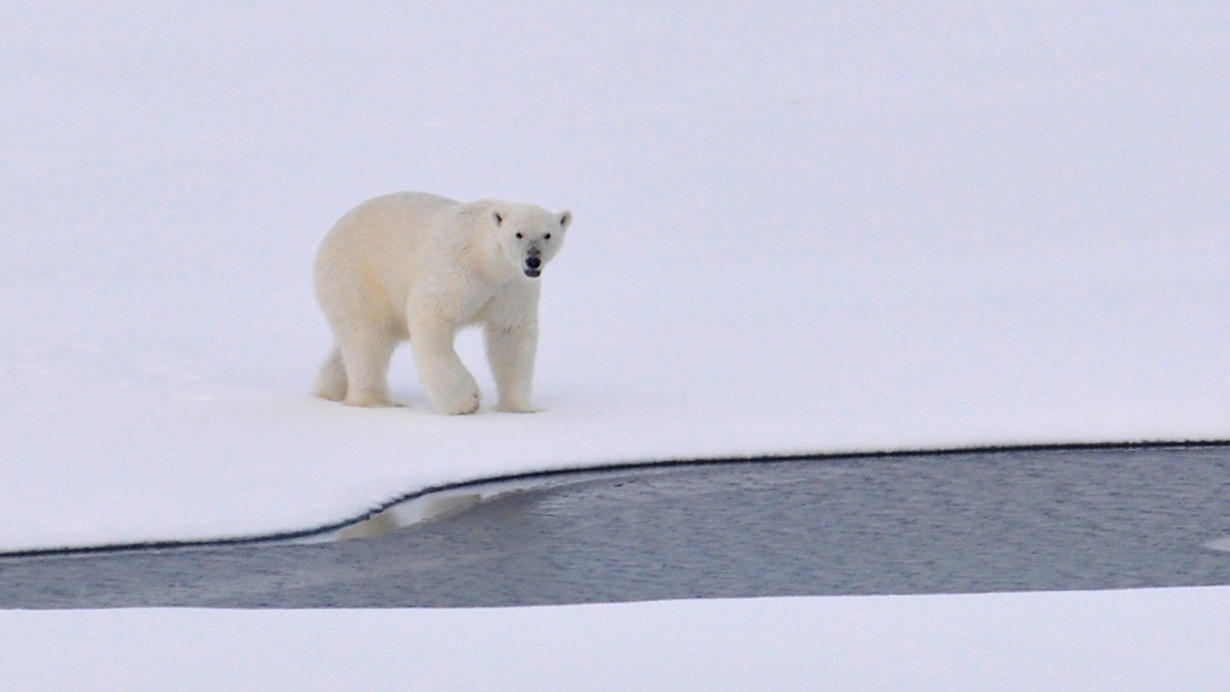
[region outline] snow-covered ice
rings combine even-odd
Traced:
[[[1011,9],[956,2],[910,9],[886,2],[802,8],[730,3],[687,9],[536,7],[188,8],[105,3],[7,8],[0,127],[8,147],[1,172],[5,264],[0,299],[7,326],[0,335],[0,549],[243,535],[313,526],[348,516],[425,485],[525,470],[669,458],[1031,442],[1230,437],[1230,295],[1225,288],[1230,257],[1230,23],[1220,6],[1053,5]],[[405,352],[394,365],[395,410],[351,410],[307,395],[330,338],[310,294],[310,265],[317,242],[336,217],[362,198],[397,189],[425,189],[464,199],[498,195],[576,211],[568,246],[546,274],[536,392],[543,414],[444,418],[430,411]],[[493,389],[474,334],[463,335],[462,352],[491,403]]]
[[[941,596],[746,599],[500,609],[420,610],[211,611],[170,609],[0,613],[0,672],[8,689],[240,690],[435,689],[597,690],[896,689],[927,690],[1223,690],[1230,671],[1224,645],[1230,635],[1230,588],[1218,588]]]

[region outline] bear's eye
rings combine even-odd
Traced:
[[[519,239],[523,238],[523,234],[519,232],[518,231],[515,235],[515,237]]]
[[[546,233],[548,234],[545,234],[544,238],[548,240],[551,238],[551,234],[550,233]]]

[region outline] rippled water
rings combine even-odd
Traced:
[[[543,488],[514,490],[477,503],[455,502],[453,513],[365,539],[297,545],[256,545],[0,559],[0,607],[216,606],[221,607],[290,607],[481,606],[743,596],[965,592],[1230,584],[1230,447],[1031,451],[717,464],[601,473]]]

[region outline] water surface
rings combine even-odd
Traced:
[[[134,606],[292,607],[494,606],[688,598],[850,594],[883,594],[1092,589],[1230,584],[1230,537],[1230,447],[1048,450],[713,464],[583,475],[573,483],[557,476],[554,486],[511,491],[372,538],[306,544],[246,545],[0,559],[0,608],[62,608]]]

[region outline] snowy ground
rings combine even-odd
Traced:
[[[86,3],[76,8],[12,8],[7,17],[3,107],[6,270],[0,282],[3,419],[0,441],[0,549],[222,536],[300,528],[339,519],[424,485],[520,470],[661,458],[1023,442],[1229,437],[1230,245],[1230,51],[1225,10],[1123,7],[986,10],[977,4],[910,10],[864,3],[805,12],[739,4],[680,12],[580,8],[451,10],[183,8]],[[429,189],[465,199],[498,195],[576,212],[568,246],[546,274],[535,415],[443,418],[429,410],[405,351],[394,369],[394,390],[403,410],[351,410],[306,395],[330,338],[309,289],[314,246],[334,219],[362,198],[400,188]],[[473,332],[462,338],[465,359],[494,394]]]
[[[399,689],[652,690],[842,689],[847,690],[1224,690],[1230,669],[1224,646],[1230,633],[1230,587],[1192,589],[939,596],[721,600],[479,610],[376,611],[264,611],[126,610],[74,612],[9,612],[0,617],[0,670],[8,689],[214,690],[218,689],[375,690]]]
[[[732,2],[685,9],[626,5],[272,7],[95,3],[9,4],[0,23],[0,134],[7,147],[0,168],[5,270],[0,277],[0,398],[0,550],[255,534],[327,523],[425,485],[523,470],[661,458],[1023,442],[1230,438],[1230,291],[1230,13],[1220,4],[1039,3],[1015,9],[981,3],[840,3],[808,8]],[[330,339],[309,291],[314,246],[334,219],[361,199],[398,189],[423,189],[463,199],[497,196],[575,211],[569,244],[545,276],[536,414],[443,418],[430,412],[405,354],[394,364],[394,393],[406,408],[353,411],[306,395]],[[461,345],[490,403],[493,392],[473,333]]]

